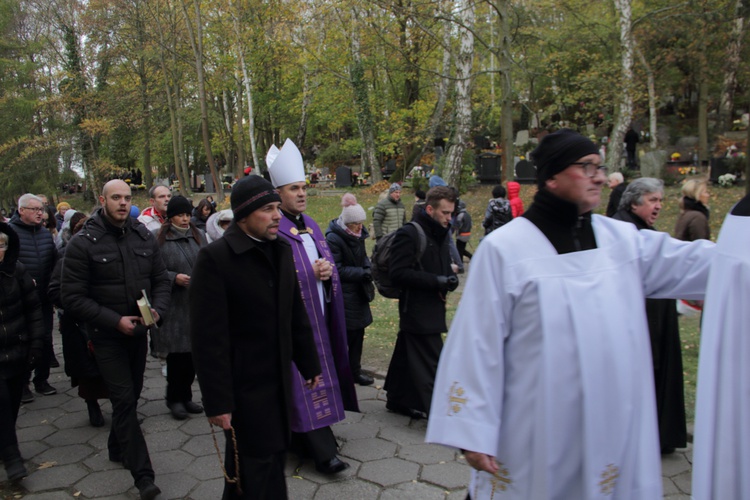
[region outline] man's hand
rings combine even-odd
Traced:
[[[208,420],[210,424],[215,425],[225,430],[229,430],[231,427],[231,413],[227,413],[229,414],[225,414],[209,417],[208,416]]]
[[[116,327],[117,330],[126,335],[132,336],[136,324],[142,323],[140,316],[122,316],[119,321]]]
[[[313,264],[313,268],[316,279],[323,281],[330,279],[332,275],[333,271],[331,263],[325,259],[317,259]]]
[[[482,453],[469,451],[465,451],[464,456],[471,467],[479,471],[484,471],[494,475],[496,473],[500,470],[494,456],[490,456]]]
[[[305,383],[305,387],[311,390],[315,389],[322,381],[322,375],[318,375],[311,379],[308,379]]]
[[[159,314],[155,309],[152,308],[150,309],[155,321],[156,322],[158,323],[160,319],[160,315]]]
[[[175,282],[178,286],[187,287],[190,285],[190,281],[191,277],[190,276],[186,274],[180,273],[175,276]]]

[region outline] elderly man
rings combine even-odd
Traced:
[[[169,306],[171,283],[155,237],[145,226],[130,217],[131,189],[123,180],[110,180],[104,187],[100,198],[101,208],[95,211],[78,235],[70,240],[66,248],[61,279],[61,299],[65,311],[83,323],[92,343],[99,370],[109,391],[113,410],[112,425],[108,441],[109,460],[121,463],[130,470],[142,499],[152,499],[161,492],[154,482],[154,474],[145,440],[140,427],[136,410],[142,388],[146,361],[148,328],[144,325],[137,302],[144,290],[152,305],[152,314],[157,322]]]
[[[469,492],[471,499],[489,499],[499,493],[510,499],[549,498],[597,499],[606,496],[654,500],[662,498],[662,483],[647,321],[643,305],[645,298],[703,297],[713,245],[709,242],[683,243],[657,231],[638,231],[633,225],[591,214],[599,203],[606,176],[596,145],[578,133],[566,129],[547,135],[532,154],[538,168],[539,190],[529,211],[487,236],[473,258],[472,272],[450,329],[437,376],[426,440],[461,448],[474,471]]]
[[[310,391],[320,382],[320,367],[309,321],[302,302],[290,245],[285,239],[278,237],[281,214],[279,210],[280,198],[269,182],[255,174],[237,181],[230,198],[235,220],[221,237],[200,252],[192,275],[190,291],[192,352],[209,422],[226,430],[226,468],[229,475],[240,478],[241,494],[235,486],[225,482],[224,498],[282,499],[287,497],[284,470],[285,455],[290,439],[290,414],[293,379],[302,378]],[[235,462],[232,428],[237,439],[239,466]],[[299,370],[292,371],[292,359]]]
[[[389,188],[387,196],[378,202],[373,212],[373,221],[375,238],[378,239],[385,235],[397,230],[406,223],[406,208],[401,200],[402,188],[398,183],[393,183]]]
[[[605,212],[607,217],[611,217],[618,211],[621,197],[627,186],[624,181],[624,177],[622,173],[618,172],[609,173],[608,180],[608,185],[611,190],[607,207]]]
[[[672,453],[677,448],[685,448],[687,443],[687,435],[681,350],[677,309],[675,301],[671,299],[650,299],[646,300],[646,311],[651,341],[659,435],[662,454]],[[655,230],[654,224],[662,208],[663,194],[663,181],[652,178],[639,178],[630,183],[622,196],[619,210],[613,215],[614,219],[632,223],[640,230]]]
[[[311,323],[322,370],[322,382],[316,391],[307,389],[302,378],[296,375],[293,386],[294,402],[292,413],[293,446],[314,459],[317,470],[325,474],[336,474],[350,466],[337,457],[338,446],[330,426],[346,418],[344,410],[359,411],[349,362],[342,288],[334,259],[322,232],[313,219],[304,214],[307,207],[307,189],[302,156],[293,142],[288,138],[280,151],[275,145],[270,148],[266,160],[273,185],[280,192],[282,217],[278,230],[291,244],[294,261],[305,307]]]
[[[17,233],[20,243],[20,248],[18,259],[25,267],[35,282],[37,291],[39,295],[44,325],[44,354],[37,362],[33,374],[33,383],[36,392],[45,395],[53,395],[58,391],[49,384],[50,367],[55,359],[52,336],[54,311],[52,303],[47,294],[50,279],[58,257],[52,234],[43,227],[42,220],[46,198],[43,200],[38,196],[28,193],[21,196],[18,200],[18,211],[10,220],[9,225]],[[27,384],[23,387],[22,402],[26,403],[35,400]]]
[[[155,185],[149,191],[149,199],[151,206],[143,210],[138,217],[138,221],[145,225],[151,231],[157,231],[166,220],[167,205],[172,195],[171,191],[166,186],[160,185]]]

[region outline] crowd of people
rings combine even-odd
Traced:
[[[686,182],[674,239],[655,229],[663,199],[663,183],[657,179],[609,177],[616,209],[607,217],[592,215],[607,177],[597,145],[575,132],[565,129],[545,136],[532,155],[538,169],[538,190],[530,207],[525,211],[516,181],[494,187],[482,221],[483,237],[473,253],[466,248],[472,237],[472,218],[457,190],[434,174],[410,212],[401,201],[402,186],[394,182],[372,212],[376,252],[389,251],[387,277],[398,290],[399,328],[385,383],[387,410],[428,422],[426,440],[461,449],[473,471],[468,498],[492,498],[500,486],[507,498],[661,498],[660,455],[686,446],[687,435],[676,298],[702,308],[716,247],[709,239],[706,182]],[[226,434],[224,498],[286,498],[285,462],[288,451],[312,460],[320,473],[334,475],[348,469],[331,426],[359,409],[354,385],[371,386],[374,377],[362,369],[363,344],[378,281],[364,243],[369,237],[366,212],[351,192],[342,197],[340,215],[322,228],[306,214],[308,203],[303,158],[296,145],[288,139],[280,149],[273,145],[266,156],[271,181],[251,174],[233,185],[229,209],[220,211],[210,197],[196,204],[160,185],[149,190],[150,206],[141,212],[132,205],[131,186],[117,178],[106,183],[93,213],[86,215],[64,202],[51,208],[44,197],[25,193],[18,201],[18,210],[8,222],[0,222],[0,454],[10,481],[27,476],[14,431],[20,405],[38,396],[57,393],[48,381],[51,366],[59,365],[52,348],[53,313],[57,308],[66,373],[86,404],[92,427],[106,424],[98,400],[107,398],[113,403],[107,456],[129,470],[142,499],[153,499],[160,493],[136,411],[148,354],[165,360],[166,406],[175,420],[202,413]],[[742,411],[744,398],[723,387],[720,401],[742,400],[711,411],[699,424],[702,498],[716,498],[715,491],[750,494],[746,484],[717,466],[734,446],[726,438],[715,448],[710,426],[729,418],[720,412]],[[466,258],[473,267],[449,331],[446,315],[446,296],[457,289]],[[705,360],[715,379],[734,359],[718,347],[714,360]],[[740,229],[750,205],[745,199],[732,213]],[[726,321],[709,294],[706,306],[717,322]],[[192,386],[197,377],[202,401],[194,401]],[[748,297],[743,283],[733,299]],[[724,335],[740,334],[735,329],[717,328]]]

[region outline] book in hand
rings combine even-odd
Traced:
[[[146,294],[145,290],[142,290],[142,296],[137,302],[144,325],[149,326],[154,325],[156,322],[151,310],[151,305]]]

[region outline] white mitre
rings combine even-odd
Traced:
[[[304,163],[301,153],[293,142],[288,137],[280,150],[273,144],[266,155],[266,163],[271,179],[272,184],[276,188],[293,183],[305,181]]]

